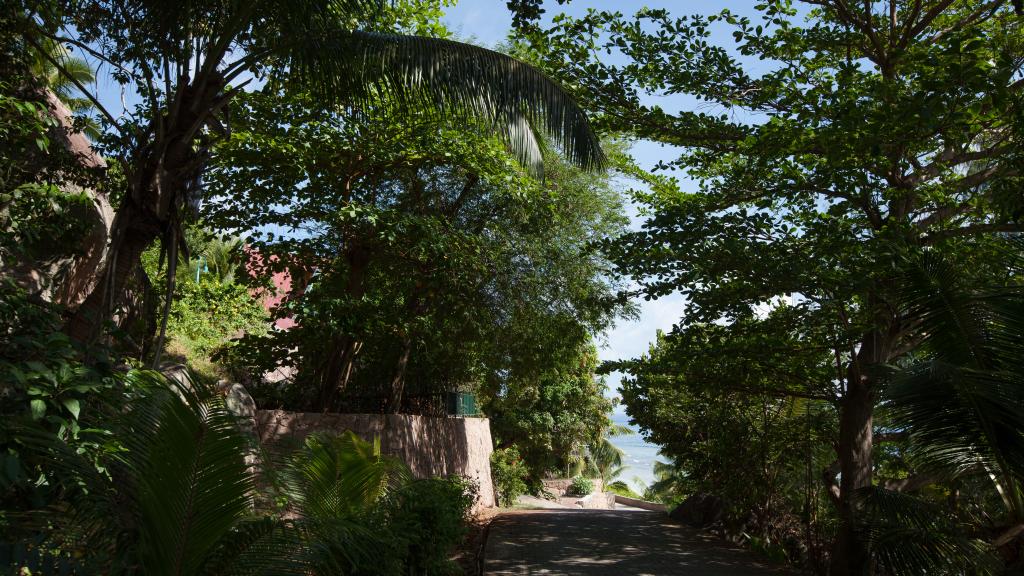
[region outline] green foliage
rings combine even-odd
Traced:
[[[519,497],[527,492],[528,487],[526,483],[529,473],[528,469],[515,446],[496,449],[491,454],[491,475],[499,506],[509,507],[514,505]]]
[[[901,429],[879,405],[887,382],[883,366],[910,362],[930,333],[914,315],[896,279],[906,255],[928,249],[942,253],[965,281],[979,282],[1007,274],[997,232],[1021,233],[1019,149],[1024,101],[1017,82],[1024,62],[1018,17],[1008,4],[988,8],[937,1],[852,4],[826,0],[803,12],[790,2],[764,2],[749,17],[725,10],[709,15],[674,15],[663,9],[642,9],[631,15],[609,10],[554,18],[549,28],[528,27],[529,45],[521,48],[575,90],[588,108],[601,111],[601,126],[672,146],[678,155],[659,168],[675,168],[690,180],[634,172],[649,188],[635,195],[649,212],[644,226],[606,244],[620,272],[637,283],[636,295],[651,299],[679,292],[688,302],[677,326],[646,357],[609,367],[629,373],[624,394],[628,411],[685,469],[684,486],[703,483],[739,498],[737,513],[753,512],[762,525],[840,521],[830,567],[833,574],[871,573],[871,546],[856,529],[854,493],[879,481],[874,470],[907,474],[906,443],[872,446],[872,433]],[[944,411],[931,410],[932,421],[970,429],[979,420],[946,406]],[[676,94],[692,94],[702,106],[673,111],[654,102]],[[921,407],[944,403],[954,395],[935,394]],[[758,463],[740,470],[734,462]]]
[[[588,344],[572,349],[566,350],[553,366],[539,373],[528,372],[519,377],[510,378],[504,388],[485,398],[484,409],[491,419],[492,433],[499,445],[507,443],[517,446],[533,479],[540,479],[546,471],[559,471],[564,474],[566,468],[581,467],[586,446],[599,442],[609,424],[608,415],[612,409],[611,402],[604,397],[605,382],[594,374],[597,364],[596,348]]]
[[[620,480],[616,480],[605,485],[605,491],[626,497],[637,499],[643,499],[643,496],[637,493],[624,481]]]
[[[35,301],[9,279],[2,279],[0,283],[0,331],[4,344],[0,353],[0,386],[5,390],[0,400],[0,411],[9,417],[28,416],[33,420],[45,422],[47,427],[66,439],[76,436],[79,430],[78,421],[82,406],[87,398],[98,396],[114,386],[113,376],[101,367],[91,367],[80,362],[77,352],[67,337],[59,331],[60,317],[54,307],[44,302]]]
[[[607,486],[624,471],[627,467],[623,465],[623,451],[612,444],[606,435],[598,441],[587,446],[587,456],[588,462],[602,481],[603,485]],[[626,433],[633,433],[629,429],[625,427]]]
[[[569,496],[585,496],[591,494],[594,490],[594,485],[591,479],[580,476],[575,476],[566,490],[566,494]]]
[[[48,484],[58,496],[58,505],[19,517],[15,527],[26,557],[49,550],[84,574],[273,574],[451,574],[447,556],[464,535],[466,516],[476,497],[475,488],[460,479],[411,481],[408,469],[400,460],[381,455],[379,443],[363,441],[350,432],[337,436],[314,434],[278,468],[266,468],[267,478],[284,504],[284,516],[253,508],[257,483],[246,457],[253,448],[220,396],[193,382],[188,388],[169,385],[155,373],[135,370],[124,377],[133,392],[124,409],[104,410],[103,422],[124,445],[93,460],[52,433],[32,424],[5,423],[4,428],[45,472]]]
[[[398,459],[381,454],[379,440],[372,443],[363,440],[349,430],[340,435],[316,434],[307,437],[304,448],[293,454],[287,467],[282,471],[286,498],[304,518],[321,521],[356,518],[409,482],[411,475],[405,464]]]
[[[405,550],[405,574],[445,575],[462,573],[450,558],[454,548],[462,541],[468,532],[468,519],[471,508],[477,496],[477,488],[461,478],[446,479],[428,479],[413,481],[402,489],[397,496],[397,504],[391,513],[392,531],[404,540]]]
[[[295,562],[284,562],[283,546],[275,548],[267,539],[280,525],[251,518],[250,503],[255,485],[244,460],[249,441],[240,433],[236,419],[225,409],[219,396],[177,387],[172,389],[154,372],[134,371],[125,376],[132,389],[137,390],[124,409],[107,411],[102,420],[124,447],[116,453],[105,456],[98,465],[50,433],[27,427],[16,429],[16,436],[45,464],[50,483],[60,490],[62,506],[43,516],[36,530],[45,535],[45,544],[82,559],[85,573],[124,574],[141,570],[148,574],[212,574],[229,565],[240,574],[274,566],[294,566]]]
[[[266,332],[268,323],[265,311],[259,302],[243,284],[217,282],[213,279],[201,278],[199,283],[189,282],[180,284],[171,307],[167,330],[170,337],[184,347],[188,358],[203,359],[232,339],[247,334],[259,335]]]
[[[448,390],[503,386],[507,374],[524,379],[554,362],[565,347],[606,326],[614,309],[612,288],[602,275],[608,265],[593,248],[594,241],[621,228],[620,204],[605,175],[588,174],[572,167],[547,149],[548,180],[541,184],[527,177],[499,142],[478,124],[451,124],[425,110],[412,121],[385,100],[357,113],[327,109],[311,95],[271,90],[247,96],[233,115],[233,138],[218,149],[219,162],[208,183],[217,197],[204,208],[207,222],[222,229],[255,231],[248,243],[262,255],[252,282],[265,287],[271,275],[289,271],[295,291],[277,310],[277,316],[292,316],[298,327],[245,341],[244,362],[261,370],[281,364],[299,368],[292,407],[303,409],[341,408],[349,398],[378,397],[383,404],[355,410],[402,409],[402,397],[427,396]]]

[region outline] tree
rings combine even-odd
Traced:
[[[130,118],[117,118],[92,97],[110,135],[104,151],[118,158],[127,178],[112,229],[110,256],[97,276],[102,279],[67,324],[67,332],[79,340],[94,340],[145,249],[158,237],[169,252],[169,267],[175,268],[187,207],[203,199],[202,184],[211,145],[223,136],[228,106],[249,82],[275,72],[312,89],[326,103],[357,105],[378,92],[408,105],[431,100],[446,116],[486,118],[489,128],[502,135],[523,161],[539,163],[534,126],[565,147],[568,157],[582,166],[601,164],[601,152],[583,113],[561,88],[533,68],[495,52],[443,39],[390,34],[393,24],[417,25],[417,18],[393,17],[376,21],[377,3],[358,0],[268,2],[126,3],[119,0],[68,0],[51,10],[29,2],[23,7],[28,25],[21,37],[45,57],[42,38],[76,47],[110,68],[116,81],[137,92],[142,101]],[[57,59],[48,59],[69,80],[73,76]]]
[[[609,441],[607,432],[601,439],[587,446],[587,455],[602,482],[602,485],[605,489],[629,467],[623,465],[624,452]]]
[[[484,126],[446,122],[426,111],[414,122],[384,101],[357,112],[326,107],[309,95],[270,90],[246,96],[233,114],[233,138],[222,145],[208,183],[216,197],[203,209],[208,222],[226,231],[255,231],[247,241],[254,252],[250,281],[259,289],[272,274],[289,271],[294,287],[275,314],[293,318],[295,328],[247,340],[247,363],[260,371],[284,364],[298,369],[293,408],[336,409],[359,398],[379,398],[383,402],[349,409],[399,411],[407,399],[458,389],[472,390],[514,368],[544,370],[564,347],[606,327],[619,308],[614,302],[614,288],[602,277],[608,266],[593,244],[620,229],[623,220],[618,199],[605,174],[581,172],[548,150],[544,183],[529,177]]]
[[[833,574],[870,573],[871,550],[855,529],[858,508],[852,494],[873,483],[874,414],[881,393],[877,367],[898,360],[923,337],[916,323],[904,316],[892,272],[901,252],[927,246],[950,253],[960,268],[982,276],[998,266],[985,242],[993,233],[1020,231],[1019,142],[1022,54],[1018,20],[1007,3],[965,4],[937,1],[847,3],[839,0],[806,1],[806,19],[787,1],[761,3],[759,23],[726,11],[710,16],[674,17],[664,10],[642,10],[632,17],[594,10],[581,18],[558,17],[550,30],[531,32],[535,54],[598,115],[596,125],[680,147],[680,157],[667,165],[688,171],[699,191],[684,194],[671,179],[654,179],[655,191],[639,196],[653,211],[643,229],[612,245],[620,270],[639,282],[638,294],[654,298],[679,289],[690,301],[679,327],[684,334],[716,322],[733,324],[784,299],[792,299],[793,322],[787,332],[766,334],[784,357],[807,357],[817,345],[834,359],[832,375],[778,373],[774,391],[785,397],[807,392],[832,398],[840,411],[837,445],[840,526],[832,557]],[[706,111],[671,112],[646,100],[651,94],[691,94],[707,105]],[[740,346],[759,341],[736,329],[723,342]],[[732,35],[732,50],[715,44],[710,38],[716,30]],[[749,349],[739,358],[754,361],[773,348]],[[747,382],[720,380],[720,386],[746,388]],[[619,56],[606,62],[599,57],[606,49]]]
[[[86,97],[80,95],[80,87],[89,87],[95,83],[95,73],[88,61],[83,58],[72,55],[67,47],[49,38],[43,38],[40,42],[41,52],[36,52],[29,72],[43,82],[72,113],[79,115],[82,131],[92,139],[97,139],[100,135],[100,126],[90,115],[96,111],[93,103]],[[60,70],[55,67],[54,62],[58,63]]]
[[[529,469],[533,480],[538,481],[547,471],[560,472],[582,468],[584,451],[587,446],[599,442],[610,425],[608,415],[612,407],[611,402],[604,397],[605,384],[594,374],[597,366],[596,350],[591,343],[561,350],[563,356],[559,362],[536,374],[529,372],[509,375],[500,388],[485,389],[483,406],[490,419],[496,446],[500,449],[515,445]]]

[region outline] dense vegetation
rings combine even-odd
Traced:
[[[596,244],[621,232],[625,223],[596,134],[569,95],[539,72],[503,54],[452,41],[439,20],[443,2],[212,2],[185,4],[58,0],[5,3],[2,14],[0,278],[0,560],[16,573],[141,574],[447,574],[459,571],[449,558],[465,536],[478,488],[462,478],[413,479],[408,469],[367,439],[313,434],[295,453],[263,452],[231,400],[231,382],[244,381],[258,405],[310,411],[340,410],[445,415],[447,392],[474,393],[487,413],[515,428],[528,390],[557,389],[565,378],[579,410],[559,417],[564,453],[546,454],[524,437],[530,463],[511,462],[522,489],[608,426],[591,339],[624,310]],[[94,72],[120,87],[131,107],[115,116],[109,99],[96,97]],[[283,380],[264,377],[282,366],[290,372]]]
[[[222,396],[225,383],[242,382],[261,408],[445,415],[452,393],[469,394],[493,425],[492,474],[500,503],[510,505],[551,473],[571,479],[578,495],[600,484],[625,495],[622,453],[609,441],[611,401],[600,371],[625,373],[621,391],[628,415],[666,457],[645,496],[676,504],[692,497],[722,509],[712,528],[775,559],[831,575],[1008,574],[1024,569],[1024,288],[1020,135],[1024,124],[1024,23],[1019,6],[1005,0],[765,1],[745,11],[689,15],[649,7],[630,15],[593,9],[546,18],[541,0],[510,0],[516,29],[502,52],[456,42],[441,22],[444,0],[234,1],[14,0],[0,8],[0,556],[83,574],[444,574],[455,570],[448,557],[463,536],[476,488],[457,478],[413,480],[406,466],[354,434],[312,435],[294,452],[264,456]],[[640,357],[599,365],[594,341],[641,298],[685,296],[683,316]],[[662,144],[673,155],[646,172],[628,144],[640,140]],[[630,227],[619,190],[623,175],[633,180],[642,226]],[[115,115],[92,83],[116,84],[127,110]],[[170,382],[162,374],[180,362],[193,377]]]
[[[676,156],[659,167],[678,170],[687,182],[662,174],[646,176],[647,189],[635,195],[649,214],[642,228],[605,245],[619,272],[636,283],[635,295],[654,299],[677,291],[688,300],[683,318],[642,357],[608,366],[628,374],[623,390],[628,413],[673,460],[676,490],[713,493],[726,501],[725,532],[781,547],[793,562],[834,574],[899,573],[994,573],[1020,563],[1020,476],[1012,464],[1024,421],[1016,377],[995,359],[1017,351],[998,334],[1018,333],[1020,286],[1017,235],[1021,229],[1020,146],[1022,41],[1020,16],[1010,3],[906,1],[850,3],[841,0],[760,2],[751,13],[681,14],[646,8],[632,15],[600,10],[538,22],[539,2],[518,2],[521,27],[534,57],[575,91],[601,128],[676,146]],[[675,111],[654,103],[653,97],[684,94],[697,99]]]

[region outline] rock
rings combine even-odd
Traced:
[[[686,499],[669,513],[670,518],[696,528],[705,528],[721,520],[724,513],[724,501],[719,497],[709,494],[695,494]]]
[[[158,371],[166,378],[173,383],[180,387],[179,395],[184,399],[184,395],[181,394],[181,391],[194,391],[193,379],[186,365],[178,363],[168,363],[166,362],[161,364]]]
[[[257,408],[253,399],[242,384],[229,382],[225,380],[221,380],[217,386],[220,393],[224,396],[226,406],[231,413],[239,417],[252,422],[252,429],[255,434],[256,416],[256,412]]]
[[[252,445],[245,455],[245,461],[251,473],[257,473],[260,459],[258,449],[259,439],[256,416],[257,408],[254,400],[243,385],[222,380],[217,383],[217,391],[224,397],[225,405],[229,412],[238,417],[238,426],[240,430],[250,441]]]
[[[109,234],[114,218],[114,212],[105,193],[65,183],[64,190],[69,193],[84,193],[93,201],[91,206],[70,206],[70,217],[87,224],[87,231],[71,251],[68,246],[51,245],[36,253],[32,260],[0,261],[3,274],[10,277],[31,294],[44,300],[65,306],[70,310],[75,310],[99,281],[96,271],[100,269],[107,255]],[[86,137],[73,129],[73,115],[51,90],[46,90],[44,95],[52,115],[58,122],[50,129],[50,136],[70,152],[82,167],[101,170],[106,166],[104,159],[94,150]]]

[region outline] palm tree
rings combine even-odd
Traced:
[[[1024,286],[1020,285],[1022,243],[1011,240],[1005,280],[995,287],[977,286],[977,280],[934,251],[908,258],[906,272],[900,280],[910,320],[919,324],[924,337],[920,349],[906,365],[892,370],[884,395],[894,426],[909,434],[909,456],[917,474],[936,480],[984,479],[1003,504],[1005,516],[1000,520],[1006,535],[1014,534],[1024,518],[1024,369],[1021,364],[1024,353]],[[863,490],[858,496],[865,513],[860,529],[866,533],[877,560],[895,574],[937,573],[999,573],[998,564],[989,552],[1013,538],[997,536],[991,546],[979,539],[977,527],[966,525],[953,512],[914,496],[876,487]]]
[[[45,56],[39,37],[70,44],[107,63],[126,84],[134,84],[145,100],[144,116],[121,121],[92,98],[108,126],[121,140],[127,187],[112,227],[109,258],[98,274],[100,281],[69,321],[65,330],[77,340],[92,341],[118,301],[141,253],[158,237],[168,253],[168,293],[172,293],[185,208],[202,197],[202,178],[212,141],[224,135],[224,116],[234,95],[256,77],[265,78],[270,73],[309,89],[326,102],[352,106],[365,105],[382,97],[414,107],[428,102],[444,116],[482,118],[505,139],[515,155],[537,170],[542,156],[533,130],[545,131],[581,167],[601,164],[600,146],[584,114],[566,91],[535,69],[508,56],[481,48],[441,39],[394,35],[372,29],[378,2],[371,0],[212,0],[185,3],[160,0],[94,2],[71,1],[66,20],[53,21],[54,10],[30,15],[30,21],[42,23],[23,38]],[[46,58],[67,78],[71,74],[55,58]]]
[[[608,436],[604,436],[598,441],[588,445],[588,456],[602,482],[602,486],[607,487],[629,467],[623,465],[623,451],[610,442]]]
[[[68,109],[72,113],[84,116],[82,131],[94,141],[100,134],[100,126],[91,116],[96,110],[91,100],[84,96],[78,86],[87,87],[93,85],[96,79],[93,69],[85,59],[72,55],[66,46],[49,38],[44,38],[40,40],[41,53],[37,52],[29,70],[37,78],[41,80]],[[54,66],[55,61],[61,67]]]

